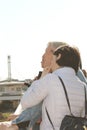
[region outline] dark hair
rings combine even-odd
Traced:
[[[64,67],[64,66],[68,67],[72,67],[75,71],[76,72],[77,72],[80,65],[80,58],[81,60],[79,50],[75,47],[71,47],[67,45],[68,46],[63,46],[59,47],[55,50],[53,54],[57,56],[60,54],[61,54],[61,55],[60,59],[57,59],[56,63],[59,65]]]

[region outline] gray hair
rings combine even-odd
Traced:
[[[54,42],[50,42],[49,41],[48,46],[50,46],[55,49],[60,46],[64,45],[68,45],[68,44],[64,42],[60,42],[52,41]]]

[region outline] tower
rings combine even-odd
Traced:
[[[11,58],[12,57],[8,56],[8,81],[11,81]]]

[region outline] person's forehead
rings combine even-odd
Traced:
[[[46,51],[50,51],[54,49],[51,45],[48,45],[46,49]]]

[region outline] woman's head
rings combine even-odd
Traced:
[[[75,71],[76,72],[77,72],[80,65],[80,58],[81,60],[80,55],[78,48],[69,46],[70,45],[65,45],[60,47],[59,47],[55,50],[53,54],[56,56],[56,63],[59,65],[57,66],[64,67],[66,66],[67,67],[72,67]]]

